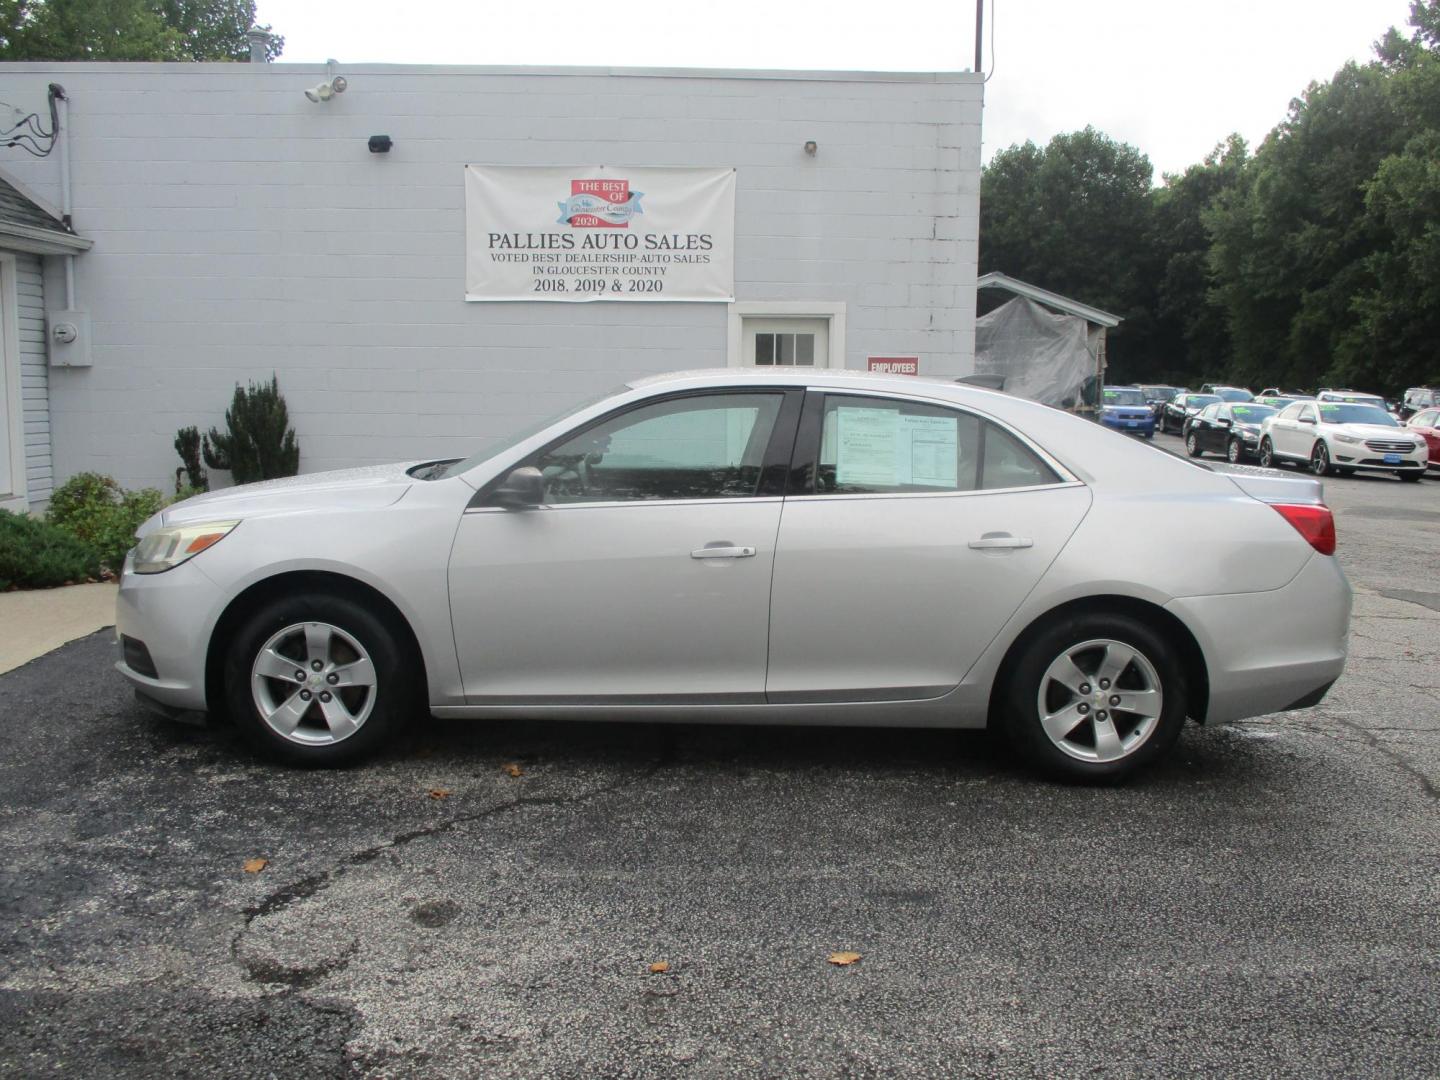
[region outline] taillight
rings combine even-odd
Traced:
[[[1316,551],[1324,555],[1333,555],[1336,549],[1336,533],[1333,515],[1330,509],[1322,504],[1269,504],[1283,517],[1287,520]]]

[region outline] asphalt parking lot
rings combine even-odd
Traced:
[[[296,772],[259,763],[226,731],[170,726],[138,709],[114,672],[105,631],[0,677],[0,1074],[18,1076],[707,1076],[1435,1076],[1440,1052],[1440,485],[1361,476],[1325,482],[1357,600],[1349,671],[1318,709],[1187,732],[1165,766],[1120,789],[1069,788],[1034,779],[984,736],[932,732],[421,721],[385,759],[344,772]],[[845,968],[826,962],[837,949],[862,954]]]

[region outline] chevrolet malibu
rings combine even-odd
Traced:
[[[464,459],[363,468],[242,486],[179,502],[144,524],[124,567],[118,603],[119,672],[160,712],[224,712],[259,750],[292,763],[328,765],[365,756],[422,709],[446,717],[725,721],[1001,729],[1032,764],[1059,778],[1113,781],[1156,760],[1176,742],[1187,717],[1209,724],[1317,704],[1344,668],[1351,591],[1334,557],[1334,522],[1313,479],[1218,474],[1059,411],[992,391],[913,377],[780,369],[689,373],[646,379]]]

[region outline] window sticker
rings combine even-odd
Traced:
[[[897,434],[909,466],[907,476],[903,467],[898,483],[953,488],[957,488],[958,420],[953,416],[925,416],[901,415]]]
[[[905,415],[896,410],[841,406],[835,410],[836,432],[836,481],[838,485],[866,488],[915,486],[957,489],[958,443],[958,417]]]
[[[864,487],[895,486],[898,481],[897,445],[900,415],[897,410],[842,406],[835,409],[837,432],[836,480],[839,485]]]

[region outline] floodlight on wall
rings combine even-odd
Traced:
[[[393,145],[393,141],[389,135],[371,135],[368,141],[368,148],[371,153],[383,154],[389,152]]]
[[[816,155],[818,148],[817,142],[813,140],[805,141],[803,148],[806,155],[814,156]]]
[[[326,102],[332,99],[335,95],[344,93],[348,86],[348,82],[345,77],[334,73],[334,68],[338,62],[332,59],[327,61],[327,72],[331,77],[312,88],[307,88],[304,92],[307,99],[313,102]]]

